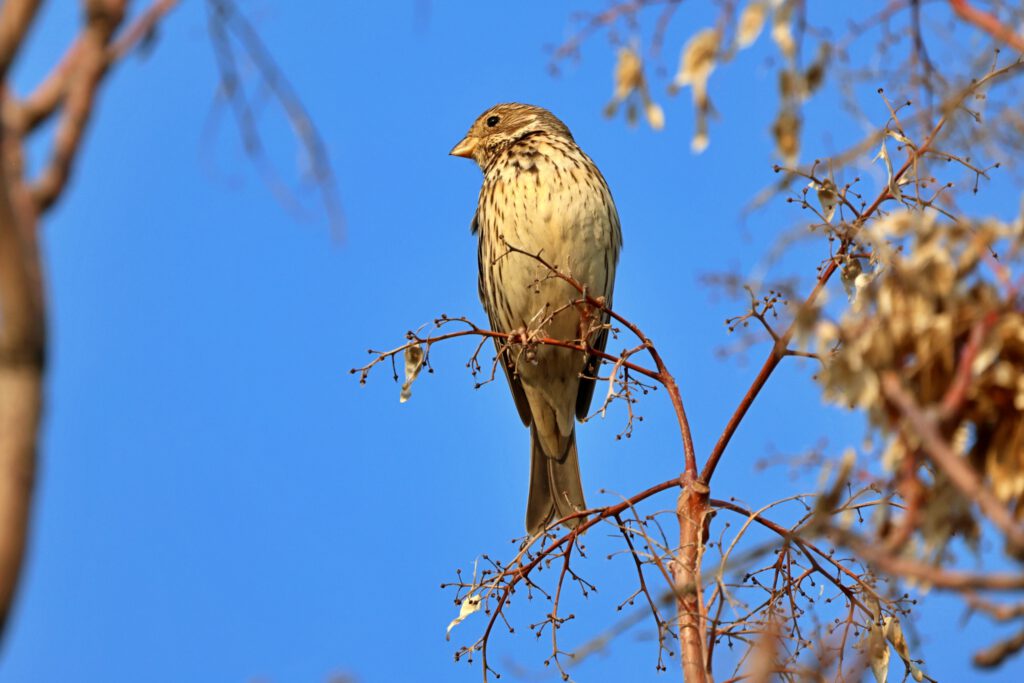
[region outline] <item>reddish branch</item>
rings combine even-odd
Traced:
[[[1005,25],[994,15],[978,9],[965,0],[949,0],[953,11],[961,18],[990,34],[993,38],[1010,46],[1020,52],[1024,52],[1024,36],[1020,36],[1011,28]]]
[[[584,518],[579,526],[560,537],[551,539],[547,546],[543,546],[530,560],[523,558],[502,571],[492,582],[498,589],[499,593],[495,607],[490,611],[490,616],[483,634],[478,642],[481,652],[485,680],[488,669],[488,646],[490,635],[506,604],[518,585],[523,582],[529,582],[531,573],[550,558],[559,556],[563,552],[567,552],[572,542],[588,529],[605,520],[614,519],[640,502],[656,494],[680,485],[677,479],[649,488],[618,504],[597,510],[581,511],[558,521],[558,524],[575,517]]]
[[[665,647],[665,635],[666,627],[657,606],[657,602],[650,592],[645,579],[643,569],[643,563],[632,541],[632,530],[627,527],[620,516],[616,515],[614,519],[633,559],[637,574],[639,587],[634,595],[642,593],[646,599],[657,628],[659,647],[658,670],[665,670],[662,657]],[[655,555],[651,558],[661,570],[666,582],[670,582],[670,578],[662,562]],[[640,528],[642,528],[642,523],[634,507],[633,512]]]
[[[657,380],[668,391],[677,419],[683,445],[685,469],[680,478],[654,488],[660,491],[675,486],[681,487],[677,507],[677,514],[680,526],[678,554],[670,565],[678,612],[677,620],[683,652],[682,661],[687,681],[696,682],[707,680],[705,646],[706,618],[700,569],[704,545],[703,540],[704,522],[709,510],[707,503],[708,487],[697,479],[697,463],[691,432],[677,383],[652,342],[637,325],[610,308],[606,300],[592,297],[583,285],[538,255],[506,243],[507,254],[516,253],[536,260],[548,270],[551,276],[563,280],[576,290],[581,297],[569,305],[586,305],[603,312],[634,334],[641,342],[639,349],[646,350],[655,363],[656,371],[651,371],[605,353],[595,352],[598,356]],[[410,345],[429,344],[458,336],[477,335],[502,339],[512,342],[523,342],[513,336],[476,327],[470,323],[472,329],[424,339],[410,333],[410,342],[396,349],[381,353],[369,365],[351,372],[360,372],[362,380],[374,365],[401,352]],[[483,638],[482,654],[485,673],[488,669],[486,643],[495,619],[499,616],[512,589],[521,577],[526,577],[534,564],[521,568],[522,574],[510,582],[500,597]],[[597,522],[615,517],[626,508],[613,506],[599,511],[560,541],[571,540]],[[579,344],[551,339],[529,339],[529,343],[540,343],[577,349],[583,354],[593,352],[584,341]],[[541,550],[537,561],[550,555],[556,545]],[[631,505],[658,491],[650,490],[637,499],[626,502]],[[583,515],[579,513],[565,519]]]
[[[655,371],[618,357],[581,344],[545,337],[531,337],[528,341],[515,334],[497,332],[479,327],[464,318],[442,318],[436,321],[440,323],[453,322],[463,322],[470,325],[469,329],[422,337],[414,333],[408,333],[410,342],[384,352],[370,351],[378,356],[365,366],[349,370],[350,374],[360,374],[360,383],[364,383],[373,367],[402,353],[410,347],[422,345],[428,348],[434,344],[462,337],[477,336],[512,343],[528,343],[560,347],[595,355],[608,362],[615,363],[622,367],[655,380],[659,380],[659,374]]]
[[[682,488],[677,501],[677,516],[679,523],[679,546],[676,558],[671,562],[678,612],[678,627],[682,650],[682,664],[684,679],[687,683],[699,683],[711,680],[706,652],[707,617],[701,570],[704,547],[703,533],[708,512],[708,486],[686,471],[679,482]]]
[[[974,361],[981,348],[986,335],[995,325],[998,320],[998,314],[993,310],[973,325],[966,343],[961,351],[953,380],[943,397],[939,411],[939,418],[944,421],[951,419],[958,413],[967,397],[973,373],[972,369]]]

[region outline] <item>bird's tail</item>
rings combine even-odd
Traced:
[[[542,531],[553,518],[562,518],[586,507],[580,474],[575,435],[575,429],[568,439],[565,451],[560,457],[553,457],[544,452],[541,440],[538,436],[535,423],[531,427],[531,463],[529,492],[527,506],[527,531],[532,536]],[[566,524],[573,529],[582,522],[582,518],[575,518]]]

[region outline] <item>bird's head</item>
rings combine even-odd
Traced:
[[[572,142],[572,136],[566,125],[549,111],[537,106],[515,103],[506,103],[493,106],[478,117],[462,140],[451,150],[450,155],[474,159],[481,168],[486,168],[489,164],[503,149],[526,137],[540,133],[565,138]]]

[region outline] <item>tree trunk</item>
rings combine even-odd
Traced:
[[[700,570],[703,552],[705,520],[708,512],[708,487],[691,475],[684,473],[677,508],[677,515],[680,526],[680,547],[672,568],[678,615],[678,627],[681,646],[681,663],[685,683],[708,683],[712,680],[707,669],[706,642],[707,626]]]

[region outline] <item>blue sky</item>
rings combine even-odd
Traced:
[[[276,202],[244,160],[230,121],[205,137],[216,78],[201,2],[187,2],[166,21],[150,56],[126,61],[106,84],[70,189],[44,226],[52,359],[30,556],[0,667],[4,681],[322,681],[339,672],[366,681],[478,681],[479,666],[456,665],[443,631],[457,610],[441,584],[484,552],[509,556],[524,523],[528,438],[501,383],[476,391],[464,365],[473,348],[467,342],[434,349],[435,374],[422,377],[404,406],[385,368],[360,388],[347,369],[364,362],[366,349],[398,345],[404,333],[444,313],[483,319],[476,293],[475,241],[468,232],[481,176],[473,164],[446,155],[476,116],[495,101],[524,101],[547,106],[564,119],[609,180],[622,220],[625,243],[615,303],[655,340],[682,386],[700,454],[706,454],[757,369],[763,350],[722,360],[715,351],[729,342],[722,320],[743,310],[700,283],[708,272],[751,272],[782,231],[798,224],[801,213],[780,200],[744,222],[739,209],[774,177],[770,121],[775,105],[774,71],[764,66],[766,39],[712,79],[712,96],[720,113],[705,155],[689,153],[692,120],[687,94],[669,100],[659,80],[654,89],[668,116],[661,134],[600,115],[610,94],[613,52],[599,35],[558,79],[548,75],[545,46],[565,39],[571,8],[534,0],[512,4],[455,2],[404,3],[262,2],[248,4],[250,15],[319,126],[335,166],[347,221],[345,239],[336,240],[323,217],[299,222]],[[715,493],[760,505],[793,489],[784,471],[755,471],[755,461],[773,452],[799,453],[826,439],[832,453],[862,435],[857,421],[821,405],[806,365],[794,361],[779,370],[741,428],[717,477]],[[617,413],[579,429],[584,481],[591,502],[611,501],[599,489],[629,493],[676,475],[683,465],[667,400],[654,394],[640,405],[645,420],[630,440],[615,441],[624,416]],[[967,668],[969,650],[994,636],[980,620],[961,633],[956,605],[939,599],[928,609],[922,654],[943,680],[1012,680],[1011,668],[983,676]],[[630,564],[603,559],[617,544],[596,534],[588,570],[602,590],[588,602],[573,601],[578,620],[563,631],[568,644],[584,644],[617,616],[613,606],[630,591]],[[578,680],[677,680],[675,659],[666,677],[654,674],[655,648],[639,629],[578,669]],[[78,13],[72,3],[51,2],[16,73],[22,92],[62,50]],[[517,632],[497,637],[492,658],[504,673],[538,672],[548,643],[535,643],[525,624],[540,619],[546,607],[516,604]],[[810,155],[863,132],[838,118],[823,117],[809,129]],[[685,37],[711,20],[703,3],[687,3],[668,37],[668,69]],[[290,170],[297,163],[286,126],[270,111],[263,127],[274,156]],[[1007,216],[1017,211],[1020,196],[1003,187],[987,194],[988,210]],[[784,267],[810,277],[820,252],[803,248]],[[456,639],[474,639],[483,622],[477,615],[455,630]]]

